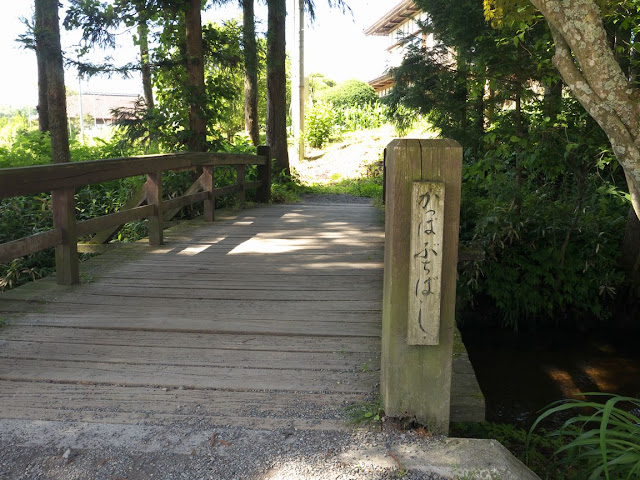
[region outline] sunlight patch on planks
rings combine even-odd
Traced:
[[[192,221],[166,231],[165,245],[150,248],[140,244],[113,249],[82,264],[85,285],[59,288],[50,278],[0,295],[0,315],[11,324],[0,330],[0,418],[51,421],[75,421],[132,424],[139,422],[162,425],[195,417],[208,419],[213,424],[269,428],[283,427],[345,429],[344,410],[347,405],[373,397],[376,393],[379,374],[383,240],[381,217],[373,207],[342,205],[278,205],[241,211],[230,218],[210,224]]]

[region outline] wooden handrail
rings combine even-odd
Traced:
[[[166,171],[205,166],[240,165],[254,165],[265,166],[267,162],[265,155],[226,154],[222,153],[178,153],[174,154],[152,155],[80,162],[0,169],[0,198],[12,197],[47,192],[57,189],[72,188],[140,175],[155,171]]]
[[[257,201],[268,202],[270,198],[271,178],[271,167],[269,147],[258,147],[258,155],[215,153],[182,153],[121,158],[72,163],[0,169],[0,199],[51,191],[54,222],[54,228],[46,232],[5,243],[0,245],[0,263],[54,246],[56,250],[56,274],[58,284],[79,284],[79,272],[77,250],[77,238],[93,233],[102,232],[95,237],[107,241],[122,224],[137,219],[149,218],[149,243],[155,246],[163,243],[163,219],[167,220],[183,207],[198,202],[204,202],[206,221],[214,221],[215,197],[235,193],[240,204],[244,203],[246,189],[256,188]],[[80,222],[76,221],[74,193],[78,187],[139,175],[147,175],[147,181],[142,191],[136,193],[126,208],[119,212]],[[162,200],[162,171],[187,170],[195,167],[202,167],[203,173],[185,195],[167,200]],[[214,189],[214,166],[236,166],[238,177],[236,184]],[[259,181],[245,182],[246,165],[257,165]]]

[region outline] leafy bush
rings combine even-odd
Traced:
[[[388,107],[378,103],[372,104],[368,104],[353,106],[344,106],[339,108],[335,108],[335,122],[341,131],[346,132],[368,129],[374,129],[379,128],[388,123],[389,119]]]
[[[305,121],[305,138],[313,148],[321,148],[330,138],[334,130],[335,118],[333,109],[331,104],[321,103],[316,103],[307,113]]]
[[[332,104],[337,107],[348,106],[363,106],[369,104],[373,104],[378,102],[378,97],[374,89],[367,83],[357,80],[349,80],[334,87],[324,91],[318,95],[318,99],[323,102]]]
[[[542,421],[554,415],[574,410],[577,414],[564,422],[562,426],[552,431],[549,436],[562,439],[564,445],[556,450],[555,456],[559,463],[572,465],[579,468],[583,472],[579,479],[597,480],[602,479],[611,480],[634,479],[640,478],[640,417],[620,405],[625,404],[638,410],[640,406],[640,399],[619,396],[602,393],[585,393],[587,397],[605,397],[605,402],[573,399],[554,404],[543,413],[532,425],[527,440],[529,446],[534,431]]]

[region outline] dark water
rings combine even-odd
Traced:
[[[587,333],[556,331],[535,334],[523,333],[515,334],[510,330],[465,327],[462,331],[464,341],[486,400],[488,421],[511,423],[528,427],[542,408],[555,401],[578,396],[580,392],[604,392],[640,398],[640,335],[606,330]]]

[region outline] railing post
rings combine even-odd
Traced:
[[[155,246],[163,244],[163,223],[162,200],[163,193],[162,190],[162,171],[155,171],[157,172],[148,173],[146,185],[147,193],[147,203],[154,206],[154,211],[153,215],[149,217],[148,224],[149,244]]]
[[[215,179],[214,174],[214,166],[203,166],[203,173],[201,177],[202,187],[204,191],[208,192],[208,199],[204,201],[204,220],[208,222],[213,222],[215,218],[215,206],[214,183]]]
[[[56,279],[58,284],[63,285],[71,285],[79,283],[79,262],[78,258],[76,224],[74,188],[66,188],[52,191],[52,204],[54,228],[60,230],[62,239],[62,243],[55,246],[56,272]]]
[[[237,199],[239,206],[245,206],[245,201],[246,193],[245,186],[246,182],[245,177],[245,165],[236,165],[237,177],[237,183],[240,187],[237,195]]]
[[[258,146],[257,151],[258,155],[266,157],[267,161],[265,165],[258,165],[258,179],[263,183],[257,190],[256,199],[261,202],[265,203],[269,203],[271,196],[271,163],[270,150],[269,146]]]
[[[450,140],[393,140],[386,149],[385,261],[384,276],[381,378],[381,392],[386,414],[392,417],[410,417],[428,427],[433,434],[447,434],[449,428],[453,337],[454,329],[462,153],[460,145]]]

